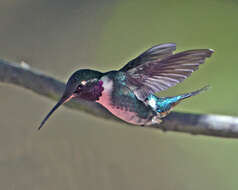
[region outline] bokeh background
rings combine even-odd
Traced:
[[[29,0],[0,0],[0,57],[10,61],[18,62],[22,61],[61,80],[65,81],[74,70],[81,68],[90,68],[105,71],[122,67],[126,62],[153,45],[168,42],[176,42],[178,51],[194,48],[212,48],[216,50],[215,54],[196,72],[187,81],[159,95],[173,95],[194,90],[209,83],[212,87],[209,91],[193,98],[177,106],[176,111],[222,114],[238,116],[238,98],[237,78],[238,63],[237,59],[238,29],[237,21],[238,17],[238,2],[233,0],[201,0],[197,1],[185,0],[176,1],[170,0],[139,1],[135,0],[67,0],[43,0],[39,1]],[[55,103],[48,99],[21,88],[5,84],[0,85],[0,189],[13,190],[36,190],[41,189],[74,190],[78,189],[93,190],[141,190],[145,189],[154,190],[198,190],[205,189],[212,190],[237,189],[238,183],[237,177],[238,165],[238,140],[184,134],[133,127],[126,127],[121,124],[108,121],[62,107],[54,115],[43,130],[37,131],[37,127],[45,115]]]

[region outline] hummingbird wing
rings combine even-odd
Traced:
[[[156,45],[144,52],[140,55],[134,59],[130,61],[122,68],[119,70],[125,72],[129,70],[147,62],[151,62],[157,60],[157,61],[169,56],[172,55],[173,51],[177,50],[176,49],[176,44],[174,43],[166,43],[164,44]]]
[[[145,58],[147,59],[140,58],[140,60],[146,60],[141,62],[134,67],[130,67],[125,73],[126,77],[126,84],[136,95],[140,100],[144,100],[150,94],[165,90],[181,82],[185,79],[190,76],[192,72],[198,69],[199,65],[203,63],[207,57],[210,57],[214,50],[206,49],[198,49],[196,50],[190,50],[174,54],[173,55],[171,50],[169,56],[166,56],[162,59],[158,58],[154,59]],[[149,54],[146,54],[146,57],[149,57]]]

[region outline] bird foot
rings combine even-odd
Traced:
[[[154,116],[151,121],[147,122],[146,125],[153,125],[162,123],[162,121],[159,117],[155,116]]]
[[[157,116],[156,116],[154,117],[153,117],[151,121],[146,124],[147,125],[156,125],[154,124],[159,125],[159,128],[164,132],[168,131],[167,130],[165,126],[161,125],[158,124],[160,124],[164,121]]]

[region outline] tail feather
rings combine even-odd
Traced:
[[[158,113],[166,115],[171,111],[174,106],[175,106],[184,99],[188,98],[192,96],[194,96],[201,93],[202,92],[206,91],[209,87],[210,86],[206,86],[198,90],[191,92],[180,95],[175,96],[171,97],[158,97],[154,95],[150,95],[146,100],[149,106]]]
[[[211,87],[208,85],[204,87],[195,91],[183,94],[182,96],[181,94],[181,99],[179,100],[182,100],[190,97],[193,96],[197,95],[209,89]]]

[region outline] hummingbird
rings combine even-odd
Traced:
[[[154,46],[127,63],[125,66],[118,70],[114,70],[106,72],[100,72],[95,70],[85,69],[78,70],[71,75],[67,83],[63,94],[57,103],[47,115],[41,123],[38,129],[41,129],[47,120],[58,107],[72,99],[91,101],[99,103],[114,115],[124,121],[131,124],[144,126],[149,125],[158,124],[162,122],[161,119],[167,116],[175,106],[183,100],[198,94],[207,89],[207,86],[195,91],[170,97],[159,97],[154,94],[165,90],[183,81],[191,75],[191,73],[198,69],[200,64],[204,63],[206,58],[210,57],[214,51],[211,49],[197,49],[174,53],[176,49],[176,43],[166,43]]]

